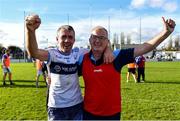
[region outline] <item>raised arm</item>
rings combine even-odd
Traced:
[[[174,30],[176,24],[175,23],[172,19],[169,19],[165,20],[163,16],[162,19],[164,27],[163,31],[161,32],[156,36],[150,40],[146,42],[145,43],[140,45],[135,48],[134,53],[134,57],[145,54],[146,53],[154,49],[155,48],[170,35]]]
[[[35,30],[40,26],[41,22],[41,21],[38,15],[29,15],[31,16],[27,16],[26,19],[25,24],[26,22],[26,45],[28,52],[29,55],[34,58],[39,59],[43,61],[48,59],[48,51],[40,49],[38,49],[38,43],[37,45]]]

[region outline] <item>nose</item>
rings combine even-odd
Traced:
[[[98,42],[100,42],[100,40],[101,39],[97,38],[95,40],[96,44]]]
[[[69,42],[69,38],[68,37],[63,41],[65,42]]]

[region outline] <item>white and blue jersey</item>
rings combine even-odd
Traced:
[[[80,56],[86,53],[87,53],[87,49],[84,49],[74,48],[69,55],[66,55],[61,52],[57,49],[52,49],[48,50],[49,54],[48,60],[48,64],[50,68],[51,83],[50,86],[49,93],[49,97],[48,106],[50,107],[59,108],[63,108],[73,106],[82,102],[83,100],[79,84],[78,73],[78,60]]]

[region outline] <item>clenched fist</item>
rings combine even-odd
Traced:
[[[34,32],[40,25],[41,24],[41,20],[38,15],[30,15],[26,17],[25,21],[27,30]]]

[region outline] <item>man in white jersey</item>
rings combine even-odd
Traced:
[[[26,30],[27,28],[26,34],[27,34],[26,38],[28,53],[31,57],[37,58],[43,61],[47,60],[49,65],[50,69],[51,82],[49,90],[48,111],[48,120],[82,120],[82,105],[83,99],[81,94],[81,90],[80,90],[78,77],[77,70],[79,56],[86,53],[88,49],[82,49],[76,48],[72,49],[73,45],[75,41],[75,32],[73,28],[71,26],[67,25],[61,26],[57,31],[57,35],[56,39],[58,43],[58,48],[54,49],[46,50],[38,49],[38,47],[35,34],[35,30],[40,26],[41,22],[41,21],[38,15],[30,15],[32,16],[27,16],[26,21]],[[105,62],[110,62],[113,60],[112,59],[111,55],[107,52],[109,55],[105,60]]]

